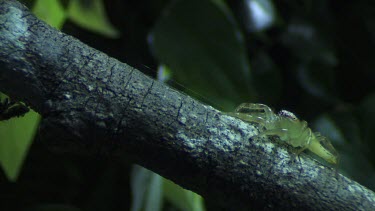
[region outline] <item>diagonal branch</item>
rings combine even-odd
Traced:
[[[301,155],[301,162],[295,162],[295,152],[292,148],[271,140],[251,139],[257,132],[257,127],[226,115],[142,74],[137,70],[85,45],[76,39],[52,28],[35,18],[27,9],[14,0],[0,0],[0,89],[15,98],[24,101],[43,116],[43,126],[41,133],[44,142],[56,150],[91,155],[106,155],[130,159],[152,170],[184,187],[200,194],[208,200],[213,200],[230,210],[267,209],[354,210],[375,210],[375,196],[373,192],[341,175],[336,175],[335,170],[321,165],[306,155]]]

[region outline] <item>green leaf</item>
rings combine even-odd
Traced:
[[[159,175],[140,166],[135,165],[133,168],[131,177],[132,199],[132,204],[131,211],[138,211],[142,210],[149,211],[156,211],[161,210],[163,195],[162,179]]]
[[[242,34],[229,11],[219,4],[211,1],[185,0],[178,0],[171,3],[164,12],[162,17],[158,20],[151,34],[151,43],[153,51],[159,62],[171,68],[173,77],[180,83],[192,90],[201,94],[225,109],[233,109],[236,105],[245,101],[253,100],[254,94],[251,82],[250,68],[246,53],[244,40]]]
[[[155,173],[154,172],[151,176],[150,180],[149,187],[146,199],[145,206],[145,211],[156,211],[161,210],[163,194],[162,181],[162,177]]]
[[[88,1],[88,3],[84,3],[84,1],[75,0],[71,0],[68,9],[68,14],[70,19],[78,25],[82,27],[100,34],[106,36],[110,38],[116,38],[120,36],[120,32],[114,28],[108,19],[105,10],[102,0],[96,0]]]
[[[22,117],[18,118],[14,118],[4,121],[0,121],[0,163],[5,172],[5,173],[9,180],[14,181],[17,179],[25,157],[32,142],[38,126],[40,118],[39,114],[33,111],[30,111]]]
[[[133,168],[131,177],[132,199],[132,204],[131,211],[138,211],[142,210],[149,211],[154,211],[161,210],[162,206],[162,201],[164,197],[172,204],[176,207],[183,211],[188,211],[192,210],[197,211],[205,211],[204,207],[203,198],[197,194],[193,192],[184,189],[170,181],[166,179],[164,179],[159,175],[140,166],[135,165]]]
[[[165,191],[164,192],[166,199],[170,201],[172,204],[178,208],[183,211],[188,211],[192,210],[197,211],[203,211],[205,210],[204,206],[204,202],[203,198],[199,195],[191,191],[186,190],[170,181],[171,180],[164,179],[164,187]]]
[[[61,4],[59,0],[37,0],[34,5],[32,10],[35,15],[40,19],[44,21],[50,25],[58,29],[61,29],[66,19],[66,16],[65,11]]]

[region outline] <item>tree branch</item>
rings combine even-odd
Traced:
[[[335,170],[324,166],[302,153],[299,163],[295,158],[295,149],[276,141],[251,138],[257,133],[257,127],[226,115],[142,74],[137,70],[85,45],[76,39],[52,28],[34,17],[26,8],[16,1],[0,0],[0,89],[12,97],[25,102],[43,116],[43,127],[40,132],[44,142],[57,150],[90,155],[104,155],[125,157],[152,170],[184,187],[200,194],[208,200],[212,200],[231,210],[265,209],[352,210],[375,210],[375,196],[373,192],[341,175],[337,175]]]

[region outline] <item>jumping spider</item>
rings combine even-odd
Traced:
[[[282,142],[283,141],[292,146],[300,149],[299,153],[307,149],[314,153],[328,162],[332,164],[337,164],[338,160],[338,154],[328,139],[317,132],[314,133],[308,126],[306,121],[300,120],[291,112],[282,109],[277,115],[267,106],[263,104],[247,103],[243,103],[236,108],[235,112],[230,112],[229,115],[239,118],[247,122],[255,122],[265,128],[258,136],[278,136]]]

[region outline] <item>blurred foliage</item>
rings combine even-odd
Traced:
[[[156,211],[163,210],[162,207],[163,200],[164,198],[177,209],[183,211],[188,211],[192,210],[199,211],[205,211],[202,197],[190,191],[185,190],[179,186],[175,184],[169,180],[163,178],[157,174],[142,167],[135,164],[132,169],[131,178],[132,198],[133,196],[131,211],[138,211],[142,210],[149,211]]]
[[[191,0],[189,1],[176,1],[172,3],[164,10],[162,15],[158,20],[152,30],[150,42],[153,51],[158,60],[162,62],[172,70],[172,76],[175,80],[183,82],[184,86],[189,87],[185,91],[193,96],[195,92],[189,92],[189,90],[197,90],[200,95],[207,96],[218,105],[222,108],[234,107],[245,99],[249,100],[253,98],[253,90],[251,86],[250,68],[248,63],[244,40],[237,24],[233,21],[232,16],[225,8],[210,1]]]
[[[101,0],[82,1],[76,0],[70,0],[69,5],[67,10],[67,14],[68,18],[76,24],[81,27],[110,38],[116,38],[120,36],[120,35],[117,29],[113,27],[109,21],[105,12],[103,1]],[[48,0],[38,0],[41,1],[50,1]]]
[[[66,19],[66,12],[65,12],[63,7],[59,0],[37,0],[33,6],[33,13],[40,19],[44,21],[50,25],[58,29],[62,29],[61,28]]]
[[[22,166],[24,159],[33,140],[40,118],[40,116],[34,111],[30,111],[25,116],[22,111],[22,115],[15,115],[14,118],[7,119],[3,121],[0,121],[0,165],[7,177],[11,181],[16,181]],[[1,107],[7,107],[9,99],[6,95],[0,93],[0,99]],[[16,104],[10,104],[10,107],[5,109],[1,109],[0,113],[6,113],[6,110],[10,110],[15,107]]]
[[[231,110],[239,102],[260,102],[271,106],[277,110],[286,109],[296,113],[299,118],[307,120],[313,128],[330,138],[340,154],[339,171],[375,191],[375,154],[371,152],[375,147],[375,61],[375,2],[363,0],[352,2],[321,0],[288,1],[256,0],[238,0],[234,1],[214,0],[156,0],[152,1],[120,0],[93,1],[85,0],[69,0],[51,1],[43,5],[40,0],[36,12],[51,20],[65,32],[78,38],[89,45],[137,68],[154,77],[164,81],[171,76],[177,87],[205,102],[223,110]],[[51,154],[40,145],[34,144],[31,148],[17,183],[1,182],[2,198],[0,210],[27,208],[34,210],[53,210],[65,208],[69,210],[129,210],[146,210],[154,203],[163,210],[197,210],[202,201],[195,195],[178,189],[169,182],[144,169],[134,170],[129,162],[120,163],[100,158],[94,161],[90,158]],[[72,3],[79,5],[75,7],[75,18],[69,18],[68,11]],[[53,18],[57,8],[62,8],[63,14]],[[5,172],[0,174],[0,181],[5,181]],[[207,210],[215,210],[213,204],[208,204]],[[24,1],[31,7],[33,1]],[[96,28],[99,18],[101,27]],[[61,6],[50,5],[56,2]],[[131,173],[134,179],[129,179]]]

